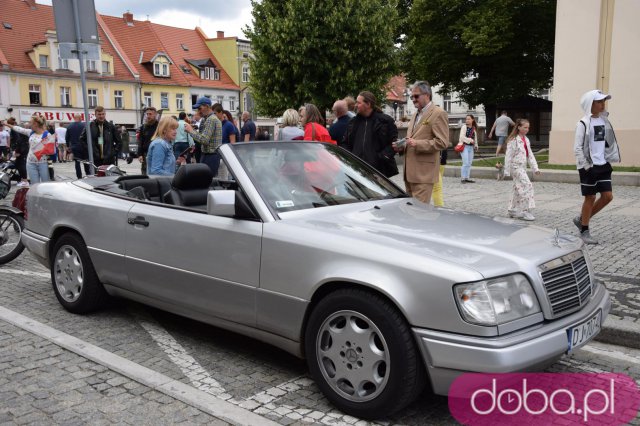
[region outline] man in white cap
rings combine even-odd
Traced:
[[[573,222],[580,231],[581,238],[587,244],[598,244],[597,240],[590,235],[589,224],[591,218],[613,200],[611,179],[612,169],[611,163],[621,162],[619,149],[612,126],[608,119],[608,113],[605,109],[605,101],[611,99],[610,95],[603,93],[599,90],[592,90],[582,95],[580,103],[586,115],[577,123],[575,135],[574,151],[581,184],[581,192],[584,197],[581,214],[573,219]],[[596,193],[600,193],[600,197],[596,200]]]

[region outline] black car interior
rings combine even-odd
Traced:
[[[184,165],[179,168],[174,176],[156,176],[134,175],[123,176],[115,179],[119,189],[124,191],[127,196],[142,200],[167,204],[205,211],[207,207],[207,195],[210,190],[238,190],[239,186],[235,180],[223,180],[214,178],[207,164],[198,163]]]

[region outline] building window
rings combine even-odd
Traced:
[[[236,109],[236,98],[234,97],[230,97],[229,100],[229,110],[231,111],[235,111]]]
[[[220,73],[213,67],[205,67],[200,70],[200,77],[201,79],[212,80],[219,80],[220,78]]]
[[[169,105],[169,97],[168,93],[162,92],[161,95],[161,108],[164,109],[168,109]]]
[[[123,103],[123,91],[121,90],[115,90],[114,93],[114,105],[116,109],[122,109],[124,108]]]
[[[191,100],[192,106],[196,104],[197,102],[197,100],[199,96],[198,94],[192,94],[191,96]]]
[[[148,107],[152,106],[152,93],[150,92],[144,92],[144,103],[146,107]]]
[[[542,99],[549,100],[550,100],[550,90],[548,89],[543,89],[538,92],[538,97]]]
[[[63,59],[60,57],[60,53],[58,49],[58,68],[61,69],[69,69],[68,61],[67,59]]]
[[[95,108],[98,104],[98,100],[97,89],[89,89],[87,90],[88,96],[88,108]]]
[[[45,69],[49,68],[48,61],[48,55],[39,55],[39,66],[41,69]]]
[[[244,63],[242,66],[242,82],[245,83],[249,82],[249,65],[248,63]]]
[[[108,61],[102,61],[102,73],[105,74],[111,74],[110,67],[110,62]]]
[[[86,71],[95,72],[97,71],[97,65],[95,60],[86,60]]]
[[[179,112],[180,111],[184,110],[183,95],[184,94],[176,94],[176,108]]]
[[[443,108],[446,112],[451,113],[452,103],[453,103],[451,95],[443,95]]]
[[[61,106],[69,106],[71,105],[70,98],[70,87],[60,87],[60,100]]]
[[[165,77],[169,77],[169,65],[167,64],[163,64],[155,61],[154,66],[154,75],[156,76]]]
[[[217,96],[217,101],[215,101],[221,105],[223,105],[224,97],[225,96]]]
[[[30,84],[29,87],[29,96],[30,104],[33,105],[39,105],[41,104],[40,93],[40,85],[34,84]]]

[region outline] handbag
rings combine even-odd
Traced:
[[[463,152],[464,150],[464,144],[462,143],[458,143],[454,148],[455,151],[459,153]]]
[[[380,167],[380,172],[388,178],[392,177],[400,173],[396,163],[395,156],[389,157],[383,154],[379,154],[380,163],[379,161]]]

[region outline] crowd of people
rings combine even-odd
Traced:
[[[431,86],[425,81],[418,81],[411,88],[411,98],[416,109],[408,124],[406,138],[398,139],[398,131],[394,119],[382,112],[373,93],[362,90],[355,99],[349,96],[334,102],[332,112],[335,118],[330,126],[326,127],[323,115],[315,105],[308,103],[298,109],[288,108],[282,116],[278,140],[301,140],[332,143],[343,147],[388,177],[398,175],[395,154],[403,156],[403,180],[408,194],[425,203],[430,203],[433,196],[435,206],[444,206],[442,179],[450,145],[448,114],[433,102]],[[235,123],[231,113],[207,97],[200,97],[193,106],[194,113],[160,117],[155,107],[147,107],[144,113],[144,122],[136,131],[137,147],[136,155],[143,175],[172,175],[182,163],[197,162],[207,164],[213,175],[226,179],[228,174],[217,150],[223,144],[271,139],[268,130],[257,128],[249,111],[243,111],[240,129]],[[89,143],[92,148],[93,166],[117,164],[118,158],[133,162],[128,131],[123,125],[119,128],[106,119],[106,110],[100,106],[95,108],[95,119],[86,126],[80,114],[74,114],[74,121],[67,126],[51,127],[41,115],[35,115],[20,127],[12,117],[0,126],[0,155],[4,161],[12,157],[20,175],[19,187],[50,180],[49,162],[74,161],[77,178],[90,174],[92,165],[88,161]],[[581,213],[572,220],[587,244],[598,244],[589,231],[590,219],[612,201],[611,164],[620,161],[619,148],[605,108],[605,101],[612,97],[592,89],[581,98],[581,105],[586,114],[576,126],[574,150],[584,198]],[[512,120],[503,110],[488,134],[498,136],[497,156],[505,145],[504,176],[512,176],[513,184],[507,213],[510,217],[533,221],[535,204],[533,186],[527,174],[527,164],[536,175],[540,172],[527,135],[530,124],[526,119]],[[478,130],[474,115],[467,115],[459,135],[456,149],[462,157],[461,183],[473,183],[470,172],[474,154],[478,149]]]

